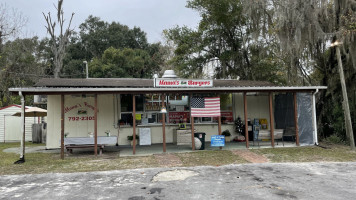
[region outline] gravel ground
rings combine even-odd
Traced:
[[[132,200],[137,199],[354,199],[356,195],[356,162],[345,162],[343,163],[273,163],[230,165],[218,167],[161,168],[141,169],[114,171],[79,173],[57,173],[49,174],[0,176],[0,199],[128,199]]]

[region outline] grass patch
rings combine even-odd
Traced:
[[[60,159],[60,154],[45,153],[27,153],[25,156],[26,162],[18,165],[12,164],[19,159],[19,155],[14,153],[6,153],[2,151],[7,148],[19,147],[20,143],[7,143],[5,144],[0,144],[0,175],[25,174],[54,173],[67,173],[78,172],[101,171],[114,170],[139,168],[158,167],[158,164],[153,156],[120,158],[114,157],[108,158],[104,156],[100,157],[95,157],[91,154],[72,157],[66,157],[64,160]],[[26,147],[33,146],[40,146],[37,144],[26,143]]]
[[[231,164],[238,164],[247,163],[247,161],[238,156],[233,154],[231,151],[223,150],[216,150],[212,151],[200,151],[188,153],[179,153],[175,154],[176,156],[180,158],[183,164],[183,166],[203,166],[201,165],[217,166]]]
[[[61,161],[59,153],[27,153],[25,157],[27,162],[19,165],[12,164],[19,159],[19,155],[14,153],[6,153],[2,151],[7,148],[19,147],[20,143],[0,143],[0,175],[21,174],[57,173],[86,172],[142,168],[161,167],[154,156],[149,156],[119,157],[117,152],[105,152],[102,156],[94,157],[92,152],[82,153],[77,152],[72,156],[67,156]],[[272,162],[335,162],[356,161],[356,152],[350,150],[350,147],[344,145],[331,143],[320,143],[324,148],[314,146],[310,147],[284,148],[278,148],[254,149],[249,151],[265,156]],[[174,155],[178,157],[186,167],[193,166],[217,166],[231,164],[240,164],[247,163],[247,161],[227,150],[216,150],[212,151],[198,151],[186,153],[175,153]],[[43,146],[43,144],[38,144],[26,143],[26,147],[37,146]]]
[[[356,161],[356,152],[349,149],[351,148],[347,146],[328,143],[322,143],[320,144],[323,148],[315,146],[307,147],[283,148],[278,148],[258,149],[250,150],[253,152],[258,154],[263,155],[268,158],[272,162],[339,162]]]
[[[20,155],[15,153],[7,153],[3,152],[3,150],[9,148],[20,147],[20,143],[0,143],[0,167],[7,165],[13,164],[16,160],[18,160]],[[44,146],[44,144],[35,144],[28,142],[26,142],[25,145],[25,147],[31,147],[40,146]],[[27,158],[27,153],[26,156]],[[1,175],[1,170],[0,173]]]

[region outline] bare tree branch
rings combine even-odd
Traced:
[[[59,78],[59,74],[63,66],[63,60],[65,56],[66,50],[66,48],[69,42],[69,38],[73,31],[74,30],[70,28],[74,13],[72,13],[68,26],[64,31],[64,22],[65,22],[63,9],[62,8],[63,0],[58,0],[58,4],[57,8],[55,5],[55,7],[57,11],[57,22],[59,25],[59,34],[57,37],[55,31],[56,21],[52,21],[52,18],[50,12],[49,12],[47,16],[43,13],[45,19],[47,23],[47,26],[45,26],[52,40],[51,48],[54,55],[54,63],[55,67],[54,72],[54,76],[55,78]]]
[[[5,42],[8,38],[15,37],[20,33],[21,29],[27,22],[27,18],[23,17],[22,13],[17,11],[16,9],[9,9],[6,4],[2,3],[0,5],[0,53],[1,51],[3,42]]]

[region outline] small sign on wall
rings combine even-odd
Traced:
[[[223,135],[212,135],[211,138],[211,146],[214,147],[221,147],[225,146],[225,136]]]
[[[82,109],[78,109],[78,113],[76,114],[81,115],[87,115],[87,110]]]

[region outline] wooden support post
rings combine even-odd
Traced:
[[[136,149],[136,106],[135,95],[132,96],[133,100],[133,155],[135,155]]]
[[[61,154],[61,159],[64,159],[64,96],[62,93],[61,98],[61,152],[60,156]]]
[[[271,91],[269,94],[269,108],[270,124],[270,130],[271,144],[274,149],[275,144],[274,143],[274,122],[273,107],[273,95]]]
[[[97,131],[98,133],[97,128],[97,122],[98,114],[97,116],[98,109],[98,105],[97,94],[94,94],[94,100],[95,98],[94,107],[94,155],[97,156],[97,138],[98,136]]]
[[[249,141],[248,128],[248,124],[247,117],[248,119],[247,110],[247,101],[246,92],[244,92],[243,95],[244,108],[244,112],[245,128],[245,136],[246,144],[246,148],[249,148]]]
[[[166,142],[165,127],[165,117],[166,119],[165,113],[162,113],[162,126],[163,142],[163,152],[166,152]],[[165,107],[165,96],[163,93],[161,98],[162,104],[162,108]]]
[[[194,117],[191,117],[191,132],[192,146],[192,150],[194,151],[195,150],[195,146],[194,133]]]
[[[294,113],[295,129],[296,141],[296,145],[299,146],[299,138],[298,123],[298,116],[297,101],[297,96],[296,92],[293,93],[294,97]]]
[[[190,118],[191,122],[191,133],[192,145],[192,149],[194,152],[195,148],[194,133],[194,117],[191,116],[191,105],[190,107],[190,112],[191,120]],[[190,103],[192,100],[192,93],[190,96]]]
[[[221,135],[221,116],[219,116],[218,119],[218,134]],[[222,147],[218,147],[221,149],[222,149]]]

